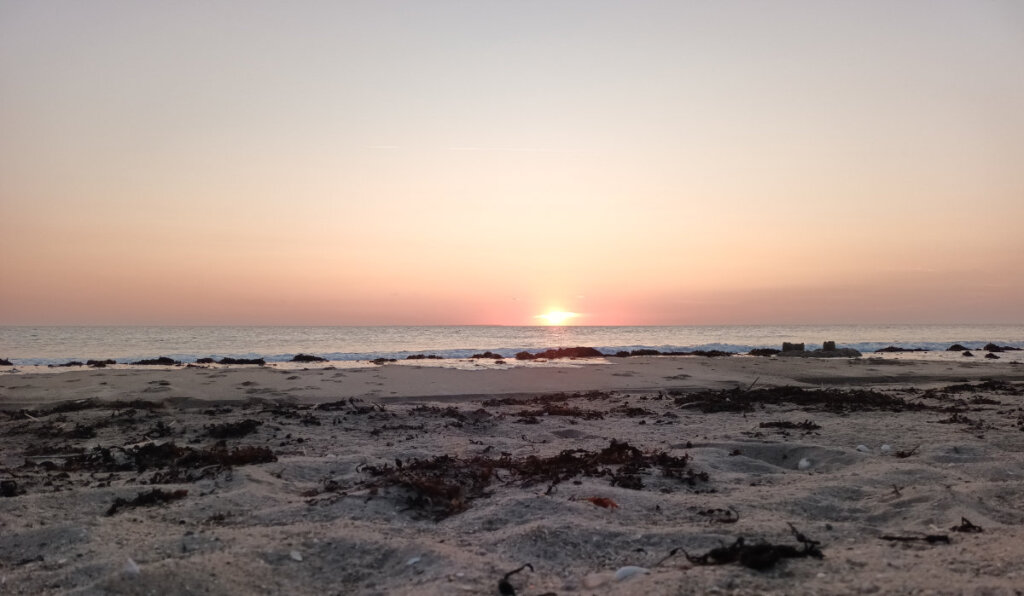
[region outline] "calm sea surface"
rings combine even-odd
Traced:
[[[843,325],[839,326],[802,326],[514,327],[492,326],[367,327],[0,327],[0,356],[18,365],[58,364],[72,360],[111,358],[124,363],[143,358],[166,356],[186,362],[203,357],[262,357],[271,362],[287,361],[297,353],[315,354],[336,361],[368,360],[379,357],[400,358],[413,354],[433,354],[448,358],[463,358],[486,349],[509,357],[522,350],[536,351],[552,347],[589,346],[607,352],[647,348],[678,352],[705,348],[741,353],[757,347],[779,347],[783,341],[804,342],[811,346],[829,340],[866,352],[891,345],[942,351],[954,342],[975,350],[989,342],[1024,348],[1024,325]]]

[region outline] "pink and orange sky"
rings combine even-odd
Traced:
[[[1024,5],[1017,1],[718,2],[492,1],[278,2],[0,1],[0,324],[537,324],[536,315],[553,310],[577,312],[574,324],[1023,322],[1024,303]]]

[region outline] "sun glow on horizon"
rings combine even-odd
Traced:
[[[536,315],[536,318],[540,319],[543,324],[551,326],[558,326],[567,324],[570,321],[580,316],[578,313],[563,311],[550,311],[544,314]]]

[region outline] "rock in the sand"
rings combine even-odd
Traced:
[[[825,358],[858,358],[862,356],[862,353],[855,349],[849,348],[839,348],[834,350],[794,351],[796,350],[783,351],[777,354],[777,356],[784,357]]]
[[[49,368],[60,367],[76,367],[85,365],[79,361],[69,361],[69,362],[53,365],[55,364],[48,365]]]
[[[130,363],[133,365],[139,366],[140,365],[165,365],[167,366],[180,365],[181,363],[172,359],[168,357],[160,357],[153,359],[145,359]]]
[[[969,349],[964,346],[960,344],[959,343],[951,345],[948,349],[947,347],[946,351],[966,351]]]
[[[0,482],[0,496],[5,497],[12,497],[17,496],[19,492],[17,482],[13,480],[4,480]]]
[[[797,343],[783,342],[782,347],[782,352],[801,352],[805,351],[805,343]]]
[[[313,355],[303,354],[301,353],[294,356],[291,360],[291,362],[309,363],[316,362],[327,362],[327,359]]]
[[[615,573],[614,577],[616,581],[621,581],[637,575],[649,573],[649,570],[645,568],[636,566],[625,566],[618,569]]]
[[[965,357],[973,357],[974,355],[972,352],[964,350],[961,355]]]
[[[0,358],[0,366],[13,366],[13,365],[9,360]]]
[[[990,359],[1000,359],[1000,357],[994,353],[993,353],[989,352],[991,353],[986,354],[985,358]]]
[[[719,350],[697,350],[687,353],[682,353],[682,355],[686,355],[707,357],[711,358],[718,357],[728,357],[733,355],[732,353]]]
[[[224,365],[255,365],[264,366],[266,363],[263,358],[252,359],[238,358],[224,357],[217,363]]]
[[[875,350],[875,353],[892,353],[915,352],[924,352],[928,350],[919,348],[906,348],[894,346],[888,346],[888,347]]]

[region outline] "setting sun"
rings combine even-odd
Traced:
[[[562,325],[579,316],[579,313],[560,311],[550,311],[550,312],[536,316],[541,320],[543,324],[555,326]]]

